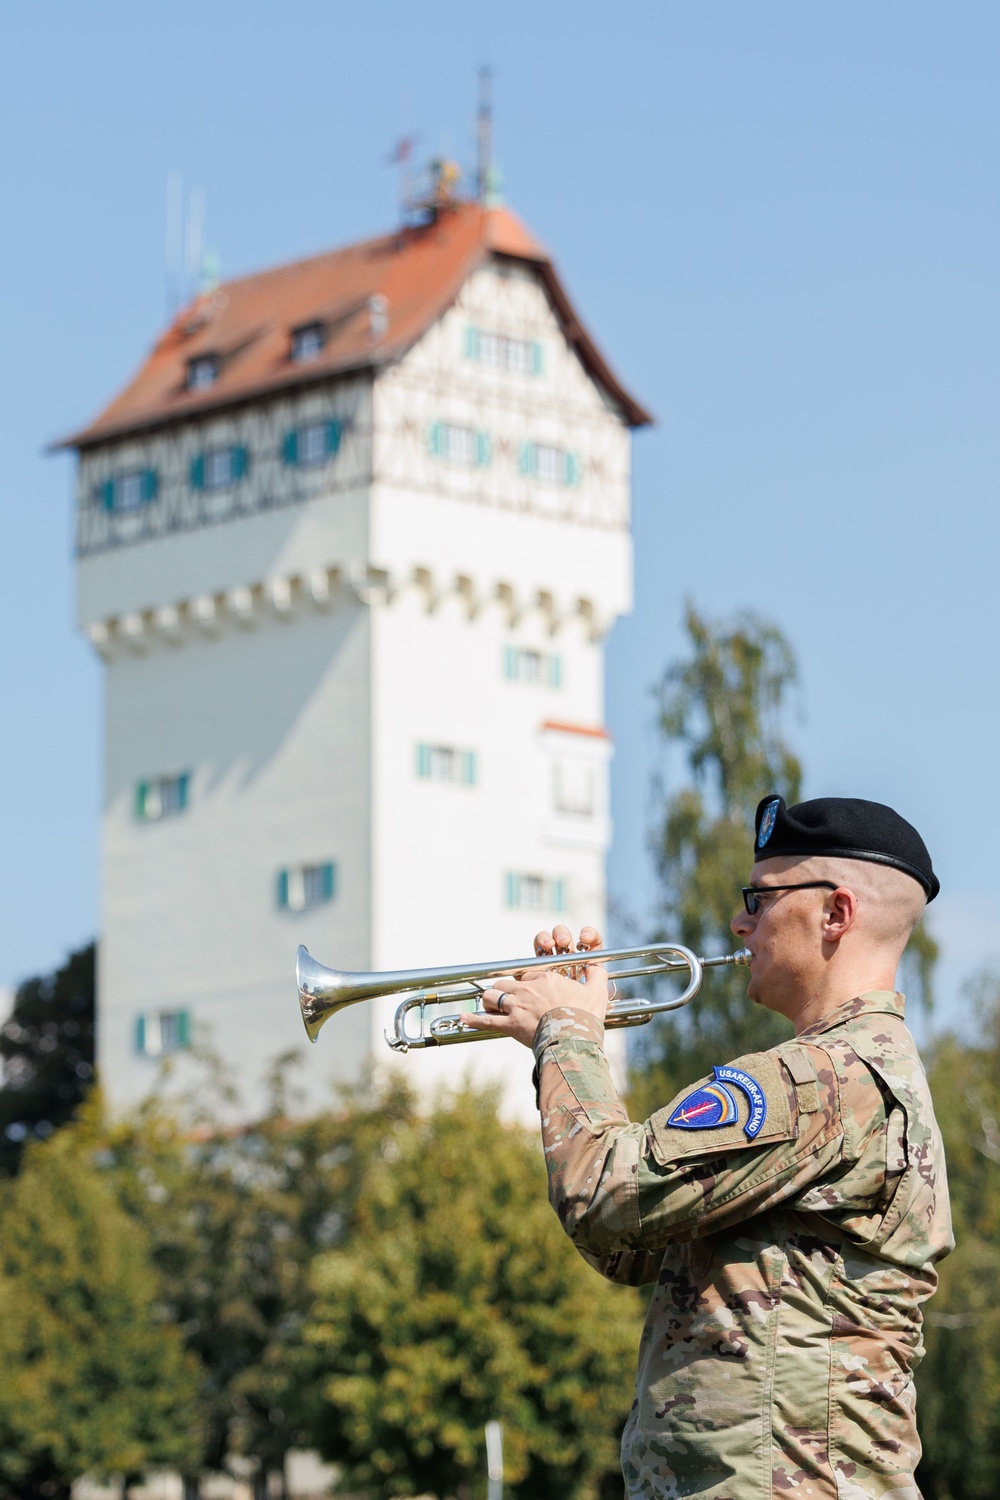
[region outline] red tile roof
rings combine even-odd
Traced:
[[[382,365],[402,356],[451,305],[468,276],[493,254],[532,264],[542,279],[564,331],[593,378],[603,386],[631,426],[645,425],[652,418],[619,382],[579,320],[548,255],[512,211],[463,202],[442,212],[436,221],[228,282],[199,297],[163,334],[134,378],[91,424],[69,437],[59,446],[85,448],[117,436],[162,425],[189,414],[206,413],[267,394],[361,368]],[[317,359],[292,361],[291,331],[316,322],[323,324],[325,340]],[[216,356],[220,370],[213,384],[199,389],[186,389],[188,363],[199,356]],[[379,336],[370,299],[383,298],[384,326]]]

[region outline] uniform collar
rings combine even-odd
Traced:
[[[899,992],[883,991],[871,991],[849,1000],[820,1018],[802,1032],[797,1034],[796,1040],[803,1040],[826,1032],[865,1015],[883,1013],[903,1017],[905,1013],[905,996]]]

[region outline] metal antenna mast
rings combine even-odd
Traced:
[[[477,117],[477,199],[484,203],[490,190],[492,170],[493,132],[492,99],[492,70],[485,66],[479,69],[479,101]]]
[[[172,171],[168,174],[167,195],[166,279],[167,316],[171,321],[180,307],[183,297],[183,183],[179,172]]]

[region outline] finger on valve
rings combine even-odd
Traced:
[[[603,946],[603,938],[599,931],[592,926],[586,926],[581,929],[577,946],[579,951],[598,950]]]
[[[571,930],[564,924],[559,924],[551,931],[556,953],[568,953],[573,951],[573,938]]]
[[[547,956],[555,951],[555,946],[552,934],[547,931],[542,931],[536,934],[534,941],[534,951],[536,956]]]

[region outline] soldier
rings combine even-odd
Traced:
[[[552,971],[504,981],[485,995],[486,1013],[467,1024],[510,1034],[533,1048],[551,1201],[565,1229],[588,1262],[614,1281],[655,1284],[640,1345],[636,1395],[621,1443],[626,1492],[643,1500],[759,1500],[769,1496],[822,1500],[920,1500],[913,1474],[919,1458],[912,1375],[922,1354],[921,1305],[936,1287],[935,1262],[953,1248],[943,1152],[924,1073],[894,986],[898,961],[923,908],[940,887],[917,830],[887,806],[853,799],[821,799],[792,806],[771,795],[757,807],[754,868],[732,929],[751,951],[748,998],[787,1017],[795,1039],[720,1066],[642,1124],[630,1122],[614,1088],[601,1044],[608,989],[603,968],[589,964],[584,983]],[[567,928],[536,938],[538,952],[569,952],[573,941]],[[584,928],[580,947],[600,947],[599,934]]]

